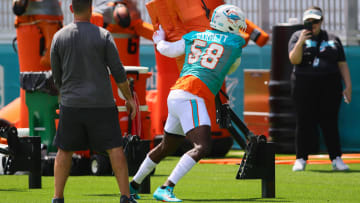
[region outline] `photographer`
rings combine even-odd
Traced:
[[[292,78],[293,82],[293,96],[296,112],[297,125],[296,132],[296,160],[292,171],[304,171],[310,150],[311,143],[319,126],[322,131],[332,164],[333,170],[348,170],[349,168],[341,159],[341,151],[338,124],[338,114],[342,97],[346,103],[351,103],[351,93],[352,89],[350,75],[344,52],[343,47],[338,37],[329,33],[321,29],[323,18],[323,11],[318,7],[310,7],[303,13],[303,18],[305,29],[295,32],[290,39],[288,48],[290,61],[294,66]],[[345,87],[343,90],[342,81],[344,81]]]

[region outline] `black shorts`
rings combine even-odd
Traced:
[[[68,151],[77,151],[90,149],[96,151],[104,151],[113,148],[123,146],[123,141],[119,123],[118,112],[116,106],[107,108],[82,108],[68,107],[60,105],[60,115],[58,127],[54,141],[54,145],[61,149]]]

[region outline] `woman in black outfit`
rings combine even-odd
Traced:
[[[289,42],[289,58],[291,63],[294,64],[293,85],[293,95],[296,111],[297,124],[296,133],[296,160],[292,171],[304,171],[310,150],[309,142],[312,142],[314,133],[319,126],[322,131],[332,164],[333,170],[348,170],[349,168],[341,159],[341,151],[338,126],[338,114],[342,97],[348,104],[351,100],[352,87],[349,70],[345,58],[343,47],[338,37],[320,29],[323,21],[323,11],[318,7],[311,7],[304,12],[303,19],[306,29],[295,32],[292,36]],[[345,87],[343,90],[342,81],[344,81]]]

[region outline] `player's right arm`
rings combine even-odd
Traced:
[[[163,55],[169,57],[174,58],[182,55],[185,54],[185,40],[183,39],[177,40],[179,41],[171,42],[165,41],[165,33],[161,26],[159,26],[159,30],[155,31],[153,35],[153,41],[156,45],[157,50]]]

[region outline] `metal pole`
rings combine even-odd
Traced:
[[[346,40],[346,44],[349,45],[357,45],[359,44],[359,40],[356,35],[359,33],[358,30],[358,17],[357,19],[358,13],[358,0],[349,0],[345,1],[345,24]]]
[[[258,3],[259,11],[258,10],[259,20],[259,27],[265,31],[265,32],[270,33],[271,33],[270,22],[269,24],[270,17],[270,13],[269,9],[270,5],[270,1],[266,0],[260,0],[261,2],[262,3]]]
[[[32,163],[30,165],[29,168],[29,189],[42,188],[41,173],[41,140],[40,136],[34,136],[32,137],[28,137],[28,143],[26,144],[32,145],[30,149],[32,149],[30,158],[29,156],[28,158],[31,159],[28,161]]]

